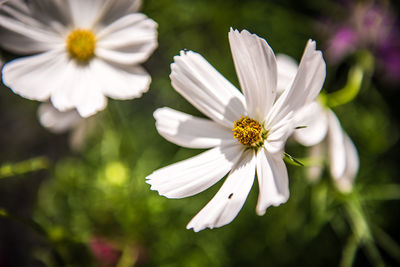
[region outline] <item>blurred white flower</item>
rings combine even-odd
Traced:
[[[304,146],[312,146],[310,155],[312,160],[315,164],[309,170],[310,179],[314,180],[319,179],[322,170],[321,161],[324,157],[328,156],[328,160],[330,173],[338,189],[344,192],[348,192],[352,189],[353,183],[358,171],[359,165],[359,160],[356,148],[348,135],[343,130],[338,119],[331,109],[322,106],[319,101],[315,101],[298,112],[297,119],[297,126],[306,126],[306,128],[297,129],[294,134],[294,139]]]
[[[293,85],[278,98],[276,94],[277,86],[277,68],[274,53],[265,40],[244,30],[240,33],[231,29],[229,39],[236,69],[243,94],[239,91],[219,73],[200,55],[191,51],[182,51],[180,55],[175,57],[170,77],[174,88],[194,106],[210,119],[199,118],[165,107],[155,111],[156,125],[158,132],[166,139],[176,144],[190,148],[210,149],[194,157],[157,170],[147,177],[152,190],[157,190],[160,194],[169,198],[181,198],[194,195],[205,190],[217,182],[229,172],[228,176],[221,188],[211,201],[188,223],[187,228],[193,228],[196,232],[206,228],[220,227],[229,223],[234,219],[242,207],[252,186],[256,170],[260,189],[256,212],[262,216],[270,205],[277,206],[287,201],[289,195],[287,170],[282,157],[284,146],[288,136],[293,132],[293,115],[298,110],[315,99],[323,84],[325,77],[325,64],[321,52],[316,50],[316,43],[310,40],[307,44]]]
[[[298,69],[298,65],[296,61],[291,57],[287,55],[283,54],[278,54],[276,55],[277,67],[278,78],[277,87],[277,92],[280,96],[284,90],[289,88],[292,84],[296,75]]]
[[[38,114],[39,120],[42,125],[49,130],[54,133],[63,133],[68,131],[78,126],[84,120],[79,114],[76,110],[70,110],[65,112],[61,112],[56,109],[49,103],[44,103],[39,106],[38,110]]]
[[[37,113],[40,123],[51,132],[58,134],[64,133],[69,131],[71,132],[70,139],[70,144],[71,148],[75,150],[79,150],[82,146],[84,142],[86,134],[90,130],[93,120],[96,116],[89,118],[82,118],[79,114],[75,109],[61,112],[56,109],[49,103],[42,103],[39,107]]]
[[[353,143],[348,135],[343,130],[337,117],[329,108],[325,107],[318,101],[315,101],[298,111],[295,118],[296,126],[306,126],[305,128],[297,129],[293,135],[296,141],[305,146],[310,147],[310,156],[313,165],[308,168],[308,175],[311,180],[319,179],[322,171],[322,165],[321,161],[328,153],[330,172],[339,190],[346,192],[351,190],[353,183],[358,171],[359,164],[358,153]],[[278,80],[285,81],[277,90],[282,92],[290,87],[296,75],[298,66],[294,59],[285,55],[277,55]]]
[[[157,46],[157,23],[140,13],[136,13],[142,1],[136,0],[36,0],[32,1],[20,0],[13,0],[5,3],[0,10],[0,30],[1,46],[10,51],[21,54],[35,54],[35,55],[14,60],[3,67],[3,82],[15,92],[28,99],[46,101],[50,98],[53,105],[60,111],[64,111],[76,108],[80,115],[84,117],[92,115],[98,111],[105,108],[107,101],[106,96],[116,99],[129,99],[140,97],[142,93],[148,90],[151,79],[145,70],[138,65],[146,60]]]

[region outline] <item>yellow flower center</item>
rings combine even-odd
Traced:
[[[234,128],[232,129],[234,138],[236,138],[240,144],[250,147],[257,148],[263,145],[264,141],[266,138],[267,132],[259,122],[246,116],[242,116],[239,120],[234,122]]]
[[[83,29],[75,29],[68,35],[67,40],[67,50],[71,57],[81,62],[85,62],[92,58],[94,55],[96,44],[96,39],[94,34],[92,31]]]

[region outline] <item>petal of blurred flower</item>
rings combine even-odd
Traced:
[[[123,17],[99,31],[98,34],[98,44],[99,46],[96,51],[97,56],[107,61],[123,64],[136,64],[144,62],[151,54],[157,46],[157,35],[154,29],[157,28],[157,24],[153,20],[149,19],[143,14],[138,13],[136,14],[130,14]]]
[[[13,90],[13,92],[29,99],[41,101],[46,101],[50,96],[53,90],[62,86],[66,80],[69,84],[74,81],[66,78],[65,70],[68,65],[68,61],[63,55],[61,51],[53,50],[33,56],[16,59],[4,65],[2,71],[2,76],[3,82]],[[69,78],[74,79],[74,77],[70,77]]]
[[[342,129],[339,121],[335,114],[331,110],[328,113],[329,124],[328,139],[328,147],[330,170],[331,174],[334,179],[339,179],[344,173],[346,166],[346,150],[344,144],[344,133]]]
[[[96,116],[88,118],[82,118],[79,114],[75,109],[64,111],[66,112],[61,112],[55,108],[49,103],[43,103],[39,106],[37,114],[39,121],[45,128],[54,133],[59,134],[64,133],[70,131],[69,142],[70,146],[73,150],[78,151],[83,147],[86,136],[89,134],[93,126]]]
[[[309,152],[309,158],[311,159],[311,163],[309,167],[307,167],[307,178],[312,182],[318,181],[320,178],[322,174],[323,168],[323,160],[326,154],[326,151],[325,142],[322,142],[317,144],[310,147]]]
[[[296,116],[297,121],[298,119],[297,125],[301,126],[305,126],[305,128],[297,129],[294,133],[294,137],[297,141],[303,145],[308,146],[313,146],[319,143],[324,140],[327,134],[328,130],[328,116],[323,107],[319,102],[314,102],[300,110]]]
[[[175,57],[170,77],[173,87],[211,120],[198,118],[167,108],[158,109],[154,114],[157,130],[168,140],[179,145],[192,148],[212,148],[197,156],[155,171],[146,178],[152,189],[169,198],[181,198],[196,194],[208,188],[217,182],[230,170],[229,174],[221,188],[210,202],[189,222],[187,228],[193,228],[196,232],[208,228],[220,227],[229,223],[236,217],[243,205],[252,186],[257,168],[260,195],[256,210],[259,215],[264,214],[269,205],[277,206],[287,201],[289,194],[287,170],[282,158],[283,148],[287,138],[293,131],[293,114],[306,105],[313,101],[321,89],[325,76],[325,65],[320,52],[315,49],[315,42],[308,41],[294,84],[276,100],[276,95],[278,75],[274,53],[265,40],[245,30],[241,32],[231,29],[229,39],[236,69],[244,96],[201,56],[191,51],[182,51],[180,55]],[[254,136],[248,133],[257,132]]]
[[[78,126],[83,120],[83,118],[79,116],[78,112],[75,110],[70,110],[65,112],[61,112],[56,109],[49,103],[44,103],[39,106],[38,111],[38,115],[40,123],[46,128],[55,133],[62,133],[72,129]]]
[[[136,13],[141,1],[120,0],[116,1],[106,0],[96,0],[80,1],[76,0],[60,1],[38,0],[27,3],[22,0],[14,0],[4,4],[0,12],[0,31],[1,45],[10,51],[22,54],[41,53],[34,56],[18,59],[5,65],[2,72],[3,76],[3,82],[16,93],[31,100],[47,101],[50,97],[51,102],[58,110],[63,111],[76,108],[81,116],[88,117],[105,108],[107,103],[105,95],[117,99],[130,99],[138,97],[148,90],[151,79],[145,70],[136,64],[142,63],[147,59],[157,46],[157,24],[142,14]],[[78,38],[77,44],[73,42],[73,38]]]
[[[287,89],[291,86],[296,75],[298,69],[298,65],[296,61],[291,57],[284,54],[278,54],[276,55],[277,65],[278,78],[277,87],[277,91],[279,95],[286,89]]]
[[[357,150],[355,146],[348,135],[346,133],[344,136],[344,144],[346,156],[346,167],[344,172],[342,176],[334,179],[338,188],[343,192],[350,192],[353,186],[354,180],[356,178],[359,167],[359,159]]]

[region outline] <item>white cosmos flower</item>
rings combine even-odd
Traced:
[[[323,84],[325,76],[325,64],[321,52],[316,50],[316,43],[310,40],[305,49],[297,75],[291,88],[287,90],[278,98],[276,97],[277,79],[277,68],[274,53],[265,40],[245,30],[241,32],[230,30],[229,39],[234,62],[243,94],[219,73],[200,55],[191,51],[182,51],[174,60],[170,77],[174,88],[209,119],[195,117],[166,107],[156,110],[154,114],[157,130],[164,138],[178,145],[190,148],[211,148],[194,157],[157,170],[147,177],[152,190],[157,190],[159,194],[171,198],[181,198],[191,196],[205,190],[217,182],[229,172],[228,176],[221,188],[211,201],[191,220],[187,227],[199,231],[207,227],[212,228],[226,225],[234,219],[242,207],[252,186],[256,171],[260,190],[256,211],[261,216],[270,205],[277,206],[287,201],[289,195],[287,170],[282,157],[283,148],[287,138],[293,131],[292,119],[295,112],[315,99]]]
[[[314,101],[297,112],[295,119],[297,126],[306,126],[306,128],[297,129],[294,133],[294,139],[304,146],[310,147],[310,156],[313,160],[314,164],[308,168],[308,175],[311,180],[319,179],[322,171],[321,160],[328,154],[330,172],[338,189],[345,192],[350,191],[359,168],[359,162],[357,150],[350,138],[343,130],[338,119],[331,109],[323,106],[319,101]],[[283,91],[289,88],[295,78],[298,66],[295,60],[289,56],[280,54],[277,58],[278,80],[283,82],[278,87],[278,91]]]
[[[81,116],[87,117],[106,107],[107,100],[105,96],[117,99],[129,99],[140,97],[142,93],[148,90],[151,79],[145,70],[138,65],[146,60],[157,46],[157,23],[140,13],[136,13],[141,1],[135,0],[13,0],[5,3],[0,10],[0,45],[7,50],[20,54],[36,54],[32,56],[17,59],[5,65],[2,71],[4,83],[16,93],[26,98],[34,100],[45,101],[49,99],[58,110],[63,111],[76,108]]]

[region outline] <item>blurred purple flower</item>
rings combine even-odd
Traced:
[[[345,6],[347,11],[346,17],[350,18],[342,22],[328,26],[335,29],[330,33],[327,49],[327,56],[329,61],[334,64],[338,62],[348,55],[359,49],[368,49],[375,55],[387,78],[394,80],[400,81],[400,35],[397,18],[390,11],[390,7],[367,2],[362,4],[349,4]]]
[[[332,62],[336,62],[342,58],[355,50],[359,41],[358,35],[351,27],[345,26],[338,29],[333,36],[330,42],[328,49],[328,55]]]
[[[390,35],[380,47],[378,52],[385,75],[388,79],[399,82],[400,80],[400,33]]]

